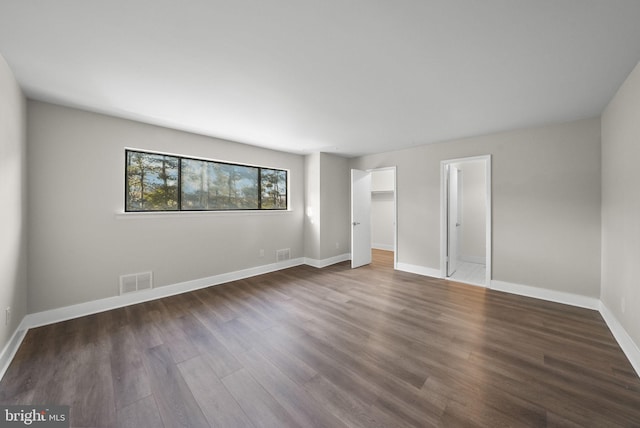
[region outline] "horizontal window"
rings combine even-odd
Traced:
[[[196,159],[160,154],[126,150],[125,211],[131,212],[180,211],[265,210],[287,210],[288,171],[269,168]]]

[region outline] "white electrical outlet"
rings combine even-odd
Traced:
[[[7,307],[6,310],[6,318],[5,325],[9,325],[11,320],[11,307]]]
[[[336,249],[339,249],[340,247],[340,246],[339,242],[336,242]]]
[[[264,257],[265,254],[264,249],[260,249],[259,252],[259,257]]]

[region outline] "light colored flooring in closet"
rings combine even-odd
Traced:
[[[486,266],[483,264],[467,262],[458,260],[456,270],[450,279],[470,284],[477,285],[486,286]]]

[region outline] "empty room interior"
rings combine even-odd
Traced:
[[[0,423],[56,416],[72,427],[525,427],[640,427],[640,12],[638,0],[483,1],[458,0],[290,1],[94,1],[33,2],[0,0],[0,320]]]

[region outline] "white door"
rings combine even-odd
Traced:
[[[351,171],[351,265],[353,269],[371,263],[371,173],[364,171],[353,169]]]
[[[457,269],[458,247],[458,238],[460,225],[459,206],[459,169],[453,166],[449,165],[448,177],[447,202],[448,206],[447,213],[447,276],[453,275]]]

